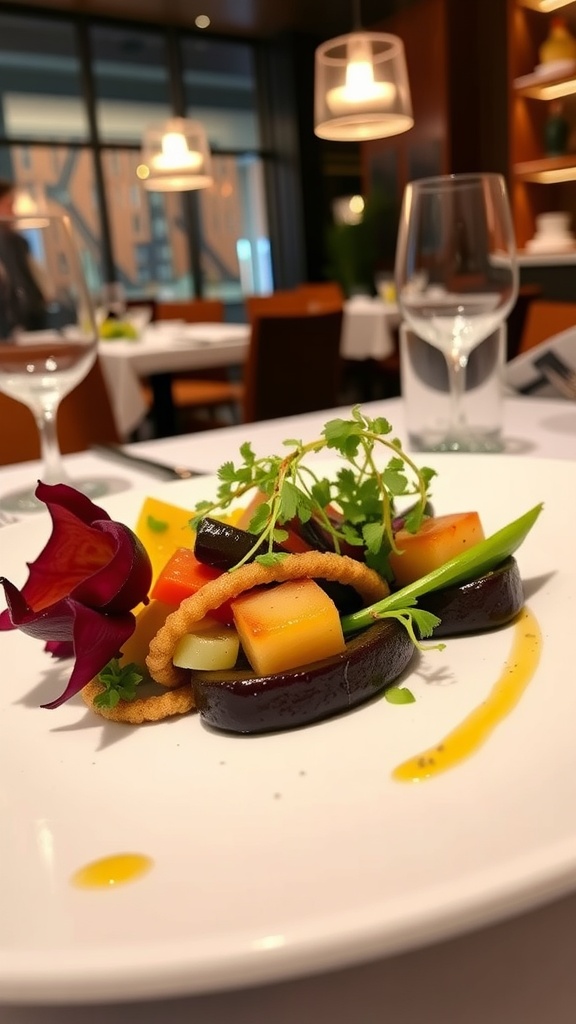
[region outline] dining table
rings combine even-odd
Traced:
[[[576,1017],[576,977],[573,948],[576,925],[576,874],[560,895],[542,890],[528,909],[511,901],[496,918],[431,942],[422,941],[392,955],[364,959],[351,954],[350,963],[326,970],[316,970],[262,984],[219,986],[217,990],[155,999],[80,1003],[72,1005],[38,1005],[33,993],[13,1005],[0,1005],[0,1024],[176,1024],[319,1024],[382,1024],[383,1020],[406,1024],[488,1024],[573,1024]],[[326,420],[351,414],[348,407],[264,422],[232,426],[204,432],[139,442],[125,447],[131,453],[210,475],[225,461],[236,458],[240,445],[248,440],[257,454],[277,452],[285,438],[297,437],[305,441],[318,437]],[[507,397],[505,404],[503,461],[510,455],[539,460],[576,460],[576,404],[561,398]],[[116,478],[115,490],[145,494],[160,479],[157,470],[111,461],[98,452],[88,451],[67,456],[64,461],[71,478],[100,474]],[[404,415],[401,397],[363,405],[365,413],[387,417],[398,436],[403,437]],[[0,491],[6,491],[30,481],[41,469],[37,462],[0,468]],[[233,856],[233,835],[229,854]]]
[[[395,331],[399,325],[401,317],[398,304],[392,301],[386,301],[379,296],[357,295],[346,300],[343,309],[343,320],[341,344],[341,354],[343,358],[353,360],[383,360],[395,351]]]
[[[149,379],[153,393],[154,435],[161,437],[174,434],[174,415],[170,389],[171,373],[226,368],[240,368],[246,359],[251,330],[247,323],[186,323],[177,319],[151,322],[134,339],[116,338],[100,339],[99,358],[109,393],[119,436],[127,441],[135,435],[149,412],[141,385],[143,378]],[[368,377],[372,361],[386,358],[395,350],[394,331],[400,320],[397,304],[366,296],[356,296],[344,302],[341,341],[341,354],[343,359],[365,368]]]
[[[176,319],[150,322],[134,339],[120,338],[100,339],[98,353],[110,398],[119,436],[127,440],[138,428],[149,411],[141,385],[142,378],[149,379],[153,393],[153,411],[155,432],[158,437],[173,433],[173,411],[170,394],[171,373],[241,366],[245,360],[249,344],[250,330],[248,324],[211,322],[187,323]]]

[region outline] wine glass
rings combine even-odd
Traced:
[[[406,324],[421,339],[442,352],[447,364],[449,403],[445,433],[429,447],[442,451],[478,451],[497,450],[497,444],[488,432],[472,428],[466,418],[466,372],[471,352],[500,327],[515,303],[518,291],[518,274],[513,224],[504,180],[498,173],[455,174],[418,180],[408,184],[404,193],[397,244],[395,275],[399,308]]]
[[[41,478],[45,483],[71,482],[90,497],[97,497],[109,491],[106,479],[71,481],[63,467],[57,433],[57,411],[62,398],[76,387],[89,371],[96,360],[98,339],[94,317],[78,253],[75,246],[69,217],[65,213],[27,216],[0,217],[0,391],[29,407],[34,416],[40,436],[42,464]],[[0,507],[13,512],[34,511],[44,507],[34,496],[33,485],[25,490],[1,497]]]

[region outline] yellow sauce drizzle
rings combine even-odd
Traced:
[[[72,877],[72,884],[81,888],[111,888],[136,880],[150,869],[153,863],[152,859],[145,855],[134,853],[123,853],[102,858],[86,865],[78,870]]]
[[[512,649],[500,676],[485,701],[471,712],[462,722],[436,745],[409,759],[395,768],[392,774],[393,779],[404,782],[420,782],[453,767],[476,751],[487,739],[492,731],[514,708],[523,694],[537,667],[542,647],[542,636],[536,619],[528,609],[524,608],[516,620]]]

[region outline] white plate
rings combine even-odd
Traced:
[[[417,700],[399,707],[381,698],[348,714],[308,728],[276,735],[238,738],[208,731],[196,716],[136,729],[108,723],[86,711],[79,698],[52,712],[37,707],[61,688],[63,672],[42,652],[42,644],[15,632],[1,635],[2,673],[0,728],[0,1000],[15,1002],[69,1002],[194,993],[301,975],[411,948],[499,919],[571,889],[576,881],[576,774],[574,764],[576,705],[572,652],[576,598],[576,551],[574,543],[576,465],[521,457],[445,455],[419,459],[441,469],[434,487],[436,509],[444,511],[478,507],[489,533],[545,498],[545,511],[518,555],[529,602],[545,637],[540,666],[518,706],[476,754],[451,771],[420,784],[399,784],[390,777],[395,765],[440,739],[490,692],[510,650],[514,629],[449,641],[446,650],[417,657],[407,681]],[[73,887],[70,876],[85,863],[125,850],[153,857],[154,867],[139,880],[114,889],[89,891]],[[19,584],[25,579],[24,560],[33,558],[43,544],[47,523],[42,519],[0,531],[0,572]],[[207,493],[206,480],[149,487],[149,491],[184,505]],[[115,517],[134,522],[143,495],[134,492],[108,500]]]

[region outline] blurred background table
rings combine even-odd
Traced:
[[[127,439],[138,426],[148,411],[141,384],[142,378],[149,378],[154,397],[153,413],[157,436],[168,436],[172,431],[172,406],[170,398],[170,374],[177,371],[240,366],[246,358],[251,330],[247,324],[205,323],[181,323],[174,321],[157,321],[145,329],[141,337],[135,340],[119,339],[100,341],[99,355],[120,436]]]
[[[400,321],[399,309],[396,303],[385,302],[380,298],[359,295],[349,299],[344,303],[341,348],[342,357],[349,360],[384,359],[393,353],[396,346],[395,331]]]

